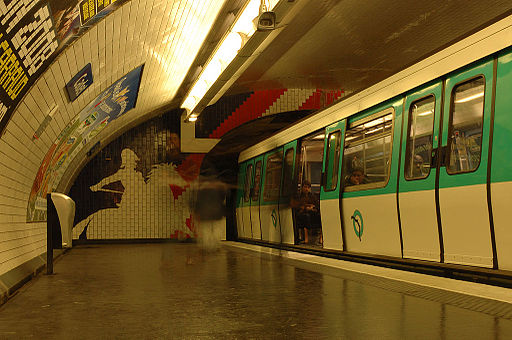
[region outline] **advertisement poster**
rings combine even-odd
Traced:
[[[92,12],[95,16],[89,16],[84,24],[80,24],[80,0],[0,0],[0,135],[2,134],[16,107],[28,90],[56,57],[59,52],[70,44],[96,23],[128,0],[89,0],[87,4],[93,4],[96,10]]]
[[[118,8],[128,0],[49,0],[56,34],[59,44],[58,51],[67,46],[91,27],[107,15]]]
[[[4,129],[16,106],[27,91],[46,67],[57,49],[58,45],[52,23],[51,12],[47,2],[34,0],[22,1],[12,1],[0,0],[0,133]]]
[[[46,194],[55,189],[65,171],[70,160],[94,137],[111,122],[124,114],[135,106],[143,68],[142,64],[124,76],[113,84],[99,95],[81,111],[61,133],[46,155],[38,171],[32,187],[27,206],[27,222],[46,221]]]

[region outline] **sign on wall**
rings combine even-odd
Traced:
[[[46,195],[54,190],[68,166],[70,161],[85,145],[111,122],[135,107],[143,68],[143,64],[118,80],[100,94],[81,111],[60,134],[47,153],[38,171],[29,196],[27,210],[27,222],[46,221]]]
[[[74,101],[81,94],[93,83],[93,79],[91,65],[89,62],[85,67],[81,70],[66,84],[66,88],[68,95],[70,101]]]
[[[70,44],[101,19],[128,0],[92,0],[95,6],[95,13],[84,25],[80,25],[80,12],[79,7],[81,0],[0,0],[0,135],[2,134],[16,107],[28,90],[55,58],[60,51]]]

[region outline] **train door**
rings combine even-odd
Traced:
[[[319,200],[322,177],[323,152],[324,148],[325,131],[323,130],[303,138],[300,140],[298,168],[297,185],[294,189],[294,194],[292,200],[296,243],[303,243],[311,245],[322,245],[322,229]]]
[[[260,220],[262,236],[262,240],[281,243],[281,229],[279,221],[279,211],[278,207],[282,174],[283,152],[283,148],[282,147],[274,151],[265,154],[263,165],[264,171],[262,180],[263,184],[260,201]]]
[[[293,141],[284,146],[283,167],[281,190],[278,209],[281,229],[281,237],[282,243],[290,244],[294,244],[294,233],[292,209],[290,204],[294,181],[297,141]]]
[[[399,230],[396,192],[398,181],[397,176],[401,128],[395,128],[401,126],[403,99],[388,102],[361,113],[349,119],[345,137],[343,156],[343,188],[341,208],[344,247],[346,251],[402,257],[402,253]]]
[[[254,183],[254,161],[250,160],[245,163],[245,174],[244,178],[243,199],[242,211],[243,229],[243,234],[238,236],[246,238],[252,238],[251,212],[250,210],[251,206],[251,194]]]
[[[250,208],[250,212],[252,232],[252,239],[261,239],[260,209],[260,195],[262,175],[263,161],[263,156],[260,156],[254,159],[254,178],[253,187],[251,191]]]
[[[512,271],[512,233],[510,228],[512,216],[512,211],[510,207],[512,200],[512,148],[510,147],[512,136],[510,130],[512,126],[512,116],[510,112],[512,105],[512,57],[512,49],[508,49],[498,58],[497,69],[495,111],[490,184],[497,255],[499,269]]]
[[[490,267],[494,266],[487,198],[487,172],[489,141],[490,119],[492,102],[493,60],[489,60],[477,66],[449,77],[446,81],[444,111],[442,125],[442,148],[444,152],[443,163],[439,175],[439,201],[444,250],[444,262]]]
[[[439,139],[439,126],[442,98],[442,82],[427,86],[412,94],[408,95],[405,99],[405,105],[402,141],[402,152],[399,181],[399,201],[404,257],[417,259],[441,261],[440,236],[438,227],[435,192],[437,167],[432,161],[432,150],[438,149]]]
[[[320,205],[323,240],[323,244],[324,248],[342,250],[343,246],[340,210],[340,191],[341,185],[340,181],[341,175],[341,159],[340,161],[341,148],[344,143],[344,139],[346,126],[346,120],[335,123],[325,129],[325,141],[322,172],[322,185],[320,195]]]
[[[243,213],[244,197],[245,171],[246,173],[246,163],[241,163],[243,164],[239,164],[238,179],[237,186],[236,203],[236,213],[237,237],[244,237],[245,232],[244,231]]]

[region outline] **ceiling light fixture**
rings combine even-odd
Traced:
[[[198,112],[194,111],[201,100],[237,55],[239,51],[256,31],[256,27],[253,21],[261,14],[261,7],[271,11],[280,0],[251,0],[246,3],[245,8],[241,11],[228,32],[221,41],[210,59],[209,59],[198,78],[187,94],[181,106],[186,110],[186,120],[193,121],[189,119],[192,115],[196,114],[196,120]]]

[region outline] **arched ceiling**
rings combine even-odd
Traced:
[[[4,37],[11,37],[12,44],[29,44],[26,55],[37,54],[46,58],[27,84],[27,91],[5,116],[3,122],[10,118],[0,142],[0,150],[11,159],[19,158],[29,187],[48,152],[59,136],[87,105],[117,80],[140,65],[144,65],[136,107],[108,124],[96,137],[89,139],[81,151],[70,154],[69,171],[76,171],[85,160],[87,151],[98,141],[106,142],[129,128],[166,110],[176,108],[245,1],[241,0],[119,0],[110,6],[114,11],[89,22],[90,28],[73,30],[67,39],[59,39],[59,30],[52,36],[53,24],[57,24],[56,9],[68,7],[76,11],[83,0],[0,0],[0,15]],[[501,0],[433,0],[426,2],[380,0],[363,2],[355,0],[280,0],[298,8],[284,26],[278,23],[274,37],[229,89],[229,94],[268,88],[311,88],[342,89],[348,92],[356,91],[375,83],[452,43],[512,13],[512,2]],[[64,85],[87,64],[91,63],[94,82],[77,100],[69,102]],[[29,30],[16,39],[13,35],[29,15],[41,27],[46,27],[44,37],[26,22]],[[50,121],[38,139],[33,138],[34,132]],[[53,15],[52,21],[43,19]],[[21,191],[27,192],[26,184]]]

